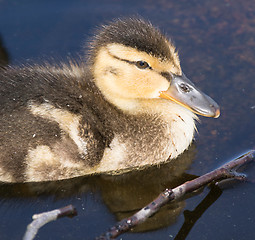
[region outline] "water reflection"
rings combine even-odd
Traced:
[[[175,240],[179,240],[186,239],[186,238],[194,225],[197,221],[208,208],[221,196],[222,192],[222,190],[217,186],[212,184],[210,192],[207,195],[197,206],[193,211],[186,210],[183,212],[185,219],[185,220],[181,228],[178,233],[174,239]]]
[[[86,193],[93,191],[99,191],[105,204],[118,220],[128,217],[152,201],[159,193],[167,188],[173,188],[195,177],[185,173],[194,158],[196,153],[195,144],[193,144],[191,148],[183,153],[180,157],[164,165],[151,167],[140,171],[136,171],[117,176],[104,175],[88,177],[83,177],[67,180],[54,182],[38,183],[12,184],[0,184],[0,196],[2,199],[19,198],[30,199],[34,197],[39,197],[52,196],[57,200],[73,196],[80,196],[85,197]],[[163,207],[159,212],[142,224],[136,227],[134,231],[138,232],[159,229],[170,225],[174,223],[181,212],[185,205],[185,200],[174,202]]]

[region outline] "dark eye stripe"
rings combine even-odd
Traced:
[[[120,58],[112,54],[108,51],[109,55],[116,59],[118,59],[118,60],[126,62],[130,64],[135,65],[140,68],[143,69],[147,69],[145,68],[152,69],[147,62],[140,60],[142,61],[132,61],[125,59]],[[143,62],[145,65],[143,67],[139,67],[138,65]]]

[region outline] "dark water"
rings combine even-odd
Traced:
[[[67,57],[74,57],[81,53],[83,44],[93,32],[94,27],[115,17],[141,15],[158,26],[174,40],[179,51],[183,70],[197,85],[220,104],[222,113],[220,119],[211,119],[201,118],[201,122],[198,126],[199,132],[193,145],[182,157],[171,163],[139,172],[117,177],[103,176],[79,179],[57,183],[40,184],[0,185],[0,239],[21,239],[33,214],[73,204],[78,209],[78,216],[72,219],[62,219],[47,225],[40,230],[36,239],[92,239],[106,230],[118,220],[129,215],[150,201],[167,187],[172,187],[215,168],[234,157],[241,154],[255,146],[255,80],[255,2],[248,0],[238,1],[222,0],[138,1],[69,1],[65,0],[25,1],[9,1],[1,0],[0,5],[0,40],[2,47],[0,51],[1,64],[18,64],[30,62],[43,62],[44,60],[67,61]],[[213,189],[208,188],[192,197],[180,202],[165,206],[161,211],[131,233],[124,234],[120,239],[202,239],[227,239],[255,239],[255,203],[254,185],[251,181],[244,183],[232,182]],[[250,180],[254,180],[255,167],[251,165],[246,171]]]

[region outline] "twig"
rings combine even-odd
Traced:
[[[46,224],[59,218],[64,217],[72,217],[77,215],[77,211],[76,210],[72,205],[68,205],[68,206],[58,209],[53,210],[48,212],[45,212],[38,214],[33,215],[33,221],[27,226],[27,230],[23,238],[23,240],[33,240],[36,235],[39,229]]]
[[[157,212],[162,206],[171,201],[181,198],[184,194],[192,192],[214,181],[218,181],[231,178],[241,180],[246,180],[246,175],[242,174],[236,172],[236,170],[245,164],[254,160],[255,158],[255,150],[252,150],[244,155],[227,163],[216,169],[191,181],[186,182],[183,184],[173,189],[167,189],[157,197],[157,198],[142,209],[130,217],[126,218],[122,220],[112,227],[107,232],[96,238],[98,240],[107,240],[114,239],[121,234],[129,230],[133,227],[147,220],[151,216]]]

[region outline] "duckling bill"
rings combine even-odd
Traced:
[[[20,182],[53,181],[87,175],[104,173],[117,174],[147,166],[158,164],[177,157],[190,145],[194,135],[196,114],[211,117],[218,117],[220,113],[217,103],[198,89],[182,72],[178,55],[172,43],[157,29],[148,22],[138,19],[122,19],[103,26],[90,43],[87,59],[57,66],[46,64],[42,66],[37,65],[17,67],[10,67],[0,72],[0,181],[9,182]]]

